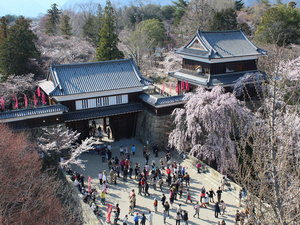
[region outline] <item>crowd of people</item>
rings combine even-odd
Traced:
[[[224,192],[227,178],[223,177],[218,190],[208,189],[204,186],[200,188],[200,193],[198,197],[193,190],[191,192],[191,178],[188,169],[175,161],[171,161],[171,156],[169,151],[165,152],[164,156],[158,158],[158,146],[152,146],[153,158],[157,157],[157,160],[149,161],[151,153],[147,145],[142,149],[145,162],[133,162],[137,151],[137,147],[133,144],[130,148],[127,146],[120,146],[118,154],[113,155],[110,144],[105,147],[104,155],[108,170],[99,171],[98,176],[100,188],[100,194],[95,189],[91,188],[87,191],[84,185],[84,176],[76,173],[73,174],[74,183],[83,195],[83,200],[90,205],[96,215],[101,216],[104,212],[100,213],[99,206],[95,203],[98,195],[100,198],[100,202],[104,207],[106,204],[106,196],[108,194],[108,185],[116,185],[120,182],[127,182],[129,179],[136,182],[136,189],[132,189],[129,195],[129,201],[128,210],[121,208],[125,214],[121,219],[120,215],[121,209],[118,204],[113,206],[113,224],[117,224],[120,220],[123,225],[127,225],[131,217],[135,225],[145,225],[147,220],[151,225],[153,222],[153,213],[157,213],[161,208],[162,219],[163,223],[171,222],[172,217],[176,224],[188,224],[189,218],[189,212],[182,209],[182,204],[191,204],[195,210],[193,216],[201,219],[200,208],[211,208],[214,212],[215,218],[226,215],[226,204],[222,197],[222,193]],[[137,200],[137,195],[148,198],[153,190],[161,191],[161,197],[153,197],[153,211],[149,210],[146,212],[141,213],[135,210],[139,203]],[[241,211],[237,211],[236,216],[236,224],[243,225],[248,212]],[[198,173],[204,172],[204,167],[199,162],[196,166]],[[218,224],[227,225],[223,218]],[[241,193],[241,199],[245,197],[245,189]]]

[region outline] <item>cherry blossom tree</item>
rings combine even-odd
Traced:
[[[73,192],[61,184],[63,183],[46,172],[41,172],[41,162],[34,145],[33,147],[25,133],[14,133],[4,125],[0,123],[0,151],[1,155],[0,160],[0,177],[1,181],[0,190],[0,224],[29,224],[33,225],[46,224],[59,224],[63,225],[72,224],[83,224],[80,217],[81,213],[78,206],[73,202],[72,208],[69,208],[70,198],[63,201],[57,197],[64,196]]]
[[[34,79],[34,74],[27,74],[25,75],[20,75],[16,76],[14,75],[8,76],[6,80],[4,82],[0,82],[0,98],[4,100],[5,105],[4,109],[6,110],[11,108],[11,105],[14,97],[18,97],[17,98],[21,97],[21,105],[24,101],[24,94],[29,98],[31,98],[36,88],[37,84],[37,83]],[[0,75],[0,80],[1,78],[1,73]]]
[[[76,142],[81,134],[66,128],[61,125],[56,126],[58,127],[52,128],[43,128],[43,135],[37,138],[39,148],[43,157],[48,164],[53,165],[57,165],[58,164],[63,167],[69,167],[72,163],[84,169],[84,161],[79,158],[81,154],[90,150],[93,148],[93,142],[92,138],[88,138],[80,143]]]
[[[300,154],[299,150],[300,144],[300,122],[299,107],[300,103],[299,92],[299,80],[300,69],[299,58],[287,62],[282,60],[280,56],[280,52],[277,51],[274,58],[265,66],[267,74],[266,82],[258,107],[254,110],[254,114],[251,121],[247,126],[247,131],[240,135],[236,143],[239,162],[236,176],[236,180],[245,187],[253,196],[247,200],[247,207],[255,207],[256,214],[252,214],[251,221],[256,224],[259,220],[262,223],[287,225],[288,224],[299,224],[300,220],[300,193],[299,189],[300,183]],[[271,53],[269,57],[273,57]]]
[[[248,109],[231,93],[225,93],[222,87],[217,86],[213,88],[210,92],[201,87],[197,89],[195,93],[188,93],[185,98],[187,101],[183,109],[175,109],[172,115],[174,116],[175,129],[171,133],[169,137],[169,142],[170,146],[174,147],[180,152],[186,152],[212,164],[216,163],[218,169],[219,169],[223,172],[233,168],[236,163],[236,149],[234,140],[232,139],[232,135],[235,135],[237,125],[246,124],[251,117]]]

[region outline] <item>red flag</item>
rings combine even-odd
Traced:
[[[165,91],[165,84],[163,84],[162,89],[162,95]]]
[[[40,87],[37,87],[37,96],[40,97],[41,95]]]
[[[34,106],[37,106],[38,101],[35,94],[33,96],[33,100]]]
[[[190,89],[189,84],[186,80],[185,84],[186,90],[189,91]]]
[[[47,104],[46,97],[43,91],[42,94],[42,103],[43,105]]]
[[[91,180],[92,180],[90,176],[88,178],[88,193],[91,193]]]
[[[24,106],[27,107],[28,107],[28,99],[26,95],[24,94],[23,93],[24,97]]]
[[[5,102],[3,97],[2,96],[0,100],[1,110],[4,110],[5,108]]]
[[[112,222],[110,220],[111,214],[113,207],[113,205],[109,204],[107,204],[107,209],[106,222],[108,223]]]
[[[181,81],[181,90],[184,90],[185,88],[185,82],[183,81]]]
[[[14,96],[15,103],[14,106],[15,109],[18,109],[18,100],[16,96]]]
[[[176,88],[176,93],[179,94],[179,85],[177,83]]]

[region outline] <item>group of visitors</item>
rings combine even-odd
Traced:
[[[83,202],[89,205],[92,210],[97,217],[102,217],[102,212],[101,214],[100,208],[97,204],[96,200],[98,193],[96,189],[91,187],[87,188],[84,182],[84,176],[75,171],[75,172],[69,168],[68,167],[67,172],[76,187],[81,194]]]
[[[104,133],[108,134],[107,135],[107,138],[110,139],[111,137],[111,128],[109,126],[105,126],[105,129],[103,129],[102,130],[101,125],[97,125],[95,120],[92,120],[92,122],[90,126],[89,127],[89,136],[91,137],[95,137],[99,138],[100,142],[102,140],[103,134]]]
[[[188,168],[172,160],[169,150],[158,160],[149,161],[151,153],[148,145],[143,147],[143,149],[138,149],[134,144],[130,146],[120,146],[119,153],[114,155],[110,145],[105,146],[105,162],[107,162],[108,169],[99,171],[98,175],[100,188],[98,192],[94,189],[82,191],[84,184],[84,179],[83,175],[75,173],[74,178],[74,183],[83,194],[85,202],[89,204],[96,215],[101,214],[95,200],[98,195],[100,198],[100,203],[106,207],[106,196],[108,193],[108,185],[116,185],[120,182],[128,182],[129,179],[137,184],[137,189],[131,189],[129,196],[129,201],[128,212],[124,217],[120,217],[121,208],[117,203],[113,208],[113,223],[116,224],[121,221],[123,225],[127,225],[130,220],[136,225],[145,225],[146,223],[153,224],[153,213],[161,212],[164,225],[172,217],[176,225],[181,223],[188,224],[189,218],[189,212],[182,209],[182,204],[192,204],[194,211],[193,217],[201,219],[201,208],[211,208],[214,212],[216,219],[226,214],[226,204],[221,195],[225,191],[226,181],[224,177],[220,183],[220,187],[216,190],[211,189],[206,189],[205,186],[201,187],[199,196],[196,195],[190,186],[192,181]],[[137,201],[137,195],[147,198],[153,198],[153,211],[138,212],[134,209],[141,203]],[[244,211],[237,211],[235,218],[238,224],[243,224],[248,214]],[[136,155],[139,150],[143,152],[145,159],[144,163],[140,161],[136,162]],[[159,150],[157,146],[153,146],[152,151],[153,157],[158,157]],[[198,173],[204,172],[204,167],[199,162],[196,166]],[[161,199],[158,199],[157,195],[151,196],[156,189],[162,192]],[[243,189],[240,193],[240,199],[244,199],[247,192]],[[226,221],[222,220],[217,224],[226,225]],[[175,214],[170,215],[175,210]]]

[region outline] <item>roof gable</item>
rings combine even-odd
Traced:
[[[201,42],[196,36],[192,41],[187,47],[187,48],[192,49],[203,51],[208,51],[206,47]]]
[[[144,87],[144,80],[134,62],[132,59],[124,59],[120,60],[115,60],[98,62],[73,64],[55,65],[51,66],[51,75],[55,88],[49,95],[56,96],[89,93],[94,92],[98,92],[112,90],[123,89],[135,87]]]

